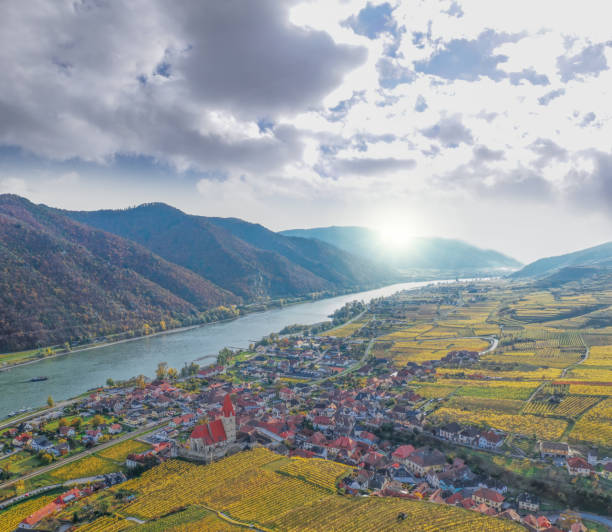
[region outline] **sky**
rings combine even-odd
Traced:
[[[102,0],[4,0],[0,12],[0,193],[17,193],[37,203],[72,209],[120,208],[160,200],[193,214],[240,217],[276,230],[334,225],[363,225],[409,236],[444,236],[496,249],[525,262],[612,241],[612,31],[609,0],[484,2],[480,0],[363,1],[359,0],[210,0],[113,2]]]

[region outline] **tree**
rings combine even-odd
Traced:
[[[225,347],[226,348],[221,349],[218,354],[217,357],[217,364],[224,366],[228,364],[233,354],[232,352],[229,348]]]
[[[93,427],[96,428],[105,422],[103,417],[99,415],[95,415],[92,419],[92,423],[91,421]]]
[[[53,461],[53,456],[49,453],[44,452],[40,454],[39,457],[42,463],[46,465],[51,464]]]
[[[76,417],[72,420],[71,425],[71,426],[78,430],[81,428],[83,422],[82,418],[78,417]]]
[[[136,384],[140,389],[144,389],[146,385],[146,380],[145,376],[141,374],[136,377]]]
[[[64,427],[68,425],[68,420],[67,422],[66,418],[60,418],[59,422],[58,423],[59,427]]]
[[[167,362],[159,362],[157,367],[156,374],[157,379],[161,381],[165,379],[167,375],[168,370],[168,366]]]
[[[49,407],[53,407],[55,403],[51,395],[50,395],[47,400],[47,403]]]
[[[167,376],[169,379],[173,381],[177,379],[178,377],[178,371],[174,368],[170,367],[167,371]]]
[[[113,385],[115,384],[113,379],[109,377],[106,381],[107,386],[111,387],[115,386]]]

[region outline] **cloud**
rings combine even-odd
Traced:
[[[539,156],[534,163],[535,168],[540,169],[548,165],[552,161],[559,161],[564,162],[568,160],[568,153],[566,149],[560,146],[550,139],[539,138],[528,147]]]
[[[119,154],[146,155],[172,164],[179,169],[195,168],[204,172],[222,169],[259,172],[275,170],[301,156],[302,146],[299,133],[291,125],[278,123],[277,116],[289,117],[307,109],[320,107],[325,96],[340,85],[344,75],[365,61],[366,51],[363,47],[335,43],[328,33],[298,27],[289,22],[288,4],[280,5],[272,0],[243,4],[235,2],[182,2],[179,9],[164,2],[136,1],[128,5],[102,2],[56,3],[34,0],[26,5],[18,1],[6,2],[0,22],[0,65],[9,84],[0,84],[0,144],[18,146],[43,157],[59,160],[75,158],[105,164]],[[269,124],[262,130],[257,124]]]
[[[380,158],[353,158],[351,159],[336,159],[332,165],[332,171],[337,176],[344,174],[370,176],[378,174],[381,175],[387,173],[413,169],[416,165],[416,161],[412,159]]]
[[[418,95],[415,104],[414,109],[415,111],[420,113],[425,111],[428,107],[427,103],[425,99],[422,95]]]
[[[596,118],[596,116],[594,112],[589,112],[584,115],[582,120],[580,123],[580,127],[585,127],[592,123]]]
[[[551,101],[564,95],[567,91],[563,88],[559,88],[551,91],[545,94],[538,99],[539,104],[544,106],[548,105]]]
[[[473,148],[474,161],[477,163],[483,163],[495,161],[499,161],[504,159],[504,150],[492,150],[482,144]]]
[[[407,83],[411,83],[416,79],[416,75],[410,68],[403,66],[396,60],[387,57],[383,57],[379,61],[376,66],[379,76],[379,82],[381,87],[388,89],[392,89],[401,84]]]
[[[6,177],[4,178],[0,178],[0,194],[14,194],[22,196],[28,195],[29,191],[28,185],[25,179],[21,178],[11,177]]]
[[[513,85],[518,85],[522,79],[530,82],[533,85],[547,85],[550,83],[549,79],[546,75],[542,74],[538,74],[534,69],[530,68],[528,69],[524,69],[520,72],[512,72],[508,74],[510,81]]]
[[[499,64],[507,61],[507,56],[500,54],[494,54],[494,49],[504,43],[515,42],[520,39],[520,35],[499,34],[491,30],[485,30],[475,40],[461,39],[454,39],[449,42],[441,49],[434,53],[430,59],[415,62],[415,71],[435,75],[442,78],[453,80],[460,79],[470,81],[478,80],[482,75],[495,80],[500,80],[507,77],[507,73],[497,68]]]
[[[461,122],[461,116],[456,114],[452,116],[442,118],[439,122],[428,128],[421,130],[422,134],[429,138],[439,140],[443,146],[451,148],[456,148],[460,143],[473,144],[474,140],[471,131]]]
[[[606,57],[604,51],[609,44],[600,43],[593,45],[589,45],[576,54],[569,56],[566,55],[558,57],[557,62],[558,71],[562,81],[566,82],[573,79],[584,79],[585,75],[598,76],[600,72],[607,70],[608,68]]]
[[[353,15],[343,22],[343,24],[353,29],[355,33],[368,37],[370,39],[375,39],[385,32],[394,34],[397,30],[397,25],[393,17],[393,7],[388,3],[374,5],[368,2],[367,6],[359,11],[357,15]]]

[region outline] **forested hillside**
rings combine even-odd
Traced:
[[[0,352],[63,342],[69,340],[76,341],[111,333],[136,329],[140,333],[145,324],[158,328],[163,320],[167,326],[197,320],[199,312],[225,304],[239,303],[239,298],[186,269],[170,263],[139,245],[116,236],[79,224],[45,207],[35,205],[18,196],[4,195],[0,197]]]
[[[135,241],[168,260],[181,265],[248,300],[269,296],[276,297],[343,288],[366,286],[397,278],[393,272],[370,264],[366,259],[359,259],[331,245],[278,235],[257,224],[252,224],[236,219],[211,218],[189,215],[168,205],[157,203],[124,210],[107,210],[88,212],[62,211],[66,216]]]

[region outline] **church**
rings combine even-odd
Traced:
[[[224,455],[230,445],[236,441],[236,421],[235,410],[229,394],[224,397],[221,416],[213,421],[195,427],[188,440],[186,452],[182,454],[189,458],[209,461]]]

